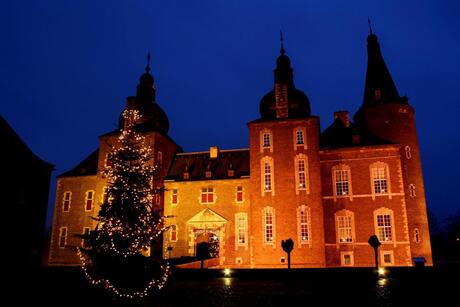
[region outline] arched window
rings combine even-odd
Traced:
[[[243,212],[240,212],[235,214],[235,229],[236,247],[241,246],[247,246],[248,242],[248,224],[247,213]]]
[[[409,193],[410,197],[415,197],[416,195],[416,188],[414,184],[410,184],[409,187]]]
[[[272,192],[272,195],[274,190],[273,165],[273,159],[270,157],[263,157],[261,161],[261,181],[262,195],[266,192]]]
[[[407,159],[411,159],[411,150],[410,146],[405,146],[405,154]]]
[[[308,171],[308,163],[307,156],[303,154],[299,154],[295,156],[295,168],[296,190],[296,194],[303,190],[309,192]]]
[[[269,149],[272,153],[273,149],[273,143],[272,134],[271,130],[267,129],[264,129],[260,131],[260,151],[262,152],[267,149]]]
[[[414,231],[414,242],[416,243],[420,243],[421,239],[420,237],[420,233],[418,228],[415,228]]]

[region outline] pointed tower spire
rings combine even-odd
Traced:
[[[284,40],[282,31],[280,29],[280,47],[281,45],[280,51],[281,55],[284,55],[285,53],[284,44]]]
[[[400,97],[399,93],[383,58],[377,36],[372,31],[370,24],[370,19],[368,19],[370,32],[367,38],[367,42],[368,60],[365,85],[363,102],[363,106],[368,106],[383,103],[403,103],[408,100],[404,97]]]
[[[147,73],[150,73],[151,69],[150,67],[151,55],[150,51],[148,51],[147,58],[147,64],[145,69]]]

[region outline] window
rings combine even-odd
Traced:
[[[202,204],[213,203],[214,201],[214,189],[211,187],[205,187],[207,188],[202,188],[201,193],[201,202]]]
[[[420,241],[420,233],[418,228],[415,228],[414,231],[414,242],[416,243],[420,243],[421,239]]]
[[[310,241],[310,211],[309,207],[303,205],[297,208],[298,235],[300,244],[308,244]]]
[[[271,191],[272,189],[272,179],[271,164],[269,161],[265,161],[267,162],[264,162],[264,190],[267,191]]]
[[[373,189],[373,193],[376,194],[385,194],[389,193],[388,176],[388,165],[384,163],[378,162],[371,165],[371,182]]]
[[[383,265],[393,265],[394,263],[393,251],[382,251],[381,257],[381,261]]]
[[[336,196],[346,196],[350,194],[349,184],[350,176],[350,170],[348,166],[342,165],[344,166],[338,166],[333,168],[333,177],[335,182],[334,186],[335,190],[334,191]]]
[[[110,156],[113,156],[109,153],[107,153],[105,159],[105,167],[107,167],[108,168],[112,166],[112,159],[111,161],[112,157]]]
[[[296,130],[296,145],[304,145],[304,131],[302,130]]]
[[[381,93],[380,89],[376,89],[374,92],[376,101],[377,100],[380,100],[381,98]]]
[[[346,211],[345,215],[336,215],[336,219],[337,235],[338,243],[352,243],[353,241],[353,215],[347,212]]]
[[[104,188],[103,186],[102,193],[102,200],[101,198],[102,203],[108,203],[109,197],[108,192],[108,188],[106,185]]]
[[[163,165],[163,161],[162,152],[160,151],[158,151],[157,158],[157,162],[158,166],[162,167],[161,166]]]
[[[269,149],[271,152],[273,149],[273,145],[272,134],[271,130],[267,129],[264,129],[260,131],[260,152],[262,152],[267,149]]]
[[[248,213],[244,213],[240,212],[242,213],[236,213],[235,216],[235,228],[236,246],[247,246],[248,227],[247,214]]]
[[[177,241],[177,225],[171,225],[170,230],[170,241],[175,242]]]
[[[269,148],[271,146],[270,133],[263,133],[263,147],[265,148]]]
[[[86,192],[85,201],[85,210],[87,211],[91,211],[92,209],[93,202],[94,198],[94,191],[88,191]]]
[[[299,194],[299,191],[304,190],[308,192],[308,167],[307,156],[303,154],[299,154],[295,156],[294,164],[295,162],[296,190],[296,194]]]
[[[236,189],[236,202],[243,202],[243,187],[241,186],[237,186]]]
[[[341,265],[344,266],[353,266],[354,264],[354,256],[352,251],[348,251],[344,252],[341,252]]]
[[[63,197],[63,210],[64,212],[68,212],[70,208],[71,200],[71,192],[69,191],[65,191]]]
[[[264,239],[264,244],[270,244],[270,245],[274,244],[274,239],[275,235],[274,232],[275,228],[274,230],[275,221],[274,223],[275,216],[275,212],[273,208],[271,207],[265,207],[263,210],[263,215]]]
[[[84,236],[88,236],[90,232],[90,228],[88,227],[83,227],[83,230],[82,235]],[[88,242],[87,238],[84,237],[81,242],[81,246],[84,248],[88,247],[87,246],[87,240]]]
[[[393,231],[392,218],[393,214],[391,210],[384,208],[377,210],[374,213],[375,218],[376,232],[378,236],[379,241],[382,242],[389,242],[393,241]]]
[[[178,203],[178,190],[176,189],[172,189],[171,199],[171,203],[174,205],[177,205]]]
[[[62,227],[60,228],[59,237],[59,247],[64,249],[67,243],[67,227]]]
[[[409,187],[409,193],[410,197],[415,197],[416,195],[415,186],[414,184],[410,184]]]
[[[411,150],[410,146],[405,146],[405,154],[407,159],[411,159]]]

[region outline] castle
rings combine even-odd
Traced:
[[[374,265],[374,252],[367,242],[370,236],[376,234],[382,244],[378,255],[381,266],[410,266],[419,261],[432,266],[432,259],[422,170],[413,109],[406,97],[400,96],[382,56],[377,36],[371,32],[367,38],[368,60],[363,102],[351,120],[347,111],[334,112],[334,122],[320,133],[319,118],[311,114],[308,96],[295,87],[291,62],[282,45],[274,73],[274,88],[259,102],[260,118],[249,122],[249,148],[222,150],[214,146],[204,152],[185,152],[168,136],[169,122],[167,116],[156,101],[154,81],[148,65],[137,86],[136,97],[127,97],[127,107],[138,109],[142,117],[136,125],[150,143],[154,152],[154,161],[160,169],[160,182],[165,191],[154,200],[163,210],[168,228],[163,237],[163,258],[174,258],[195,255],[198,242],[214,240],[218,242],[219,250],[215,265],[222,267],[257,268],[286,266],[286,254],[281,247],[281,241],[290,238],[295,242],[290,261],[293,267],[365,267]],[[84,243],[75,234],[87,233],[97,225],[91,216],[96,216],[103,200],[106,183],[101,173],[107,163],[107,157],[120,131],[116,130],[99,137],[100,147],[71,170],[58,176],[49,261],[51,265],[77,265],[79,261],[73,247]]]

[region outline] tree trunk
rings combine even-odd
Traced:
[[[205,268],[204,267],[204,260],[201,260],[201,269]]]
[[[378,248],[374,248],[375,262],[375,266],[377,271],[379,267],[378,264]]]
[[[290,271],[291,265],[291,260],[290,251],[288,254],[288,268]]]

